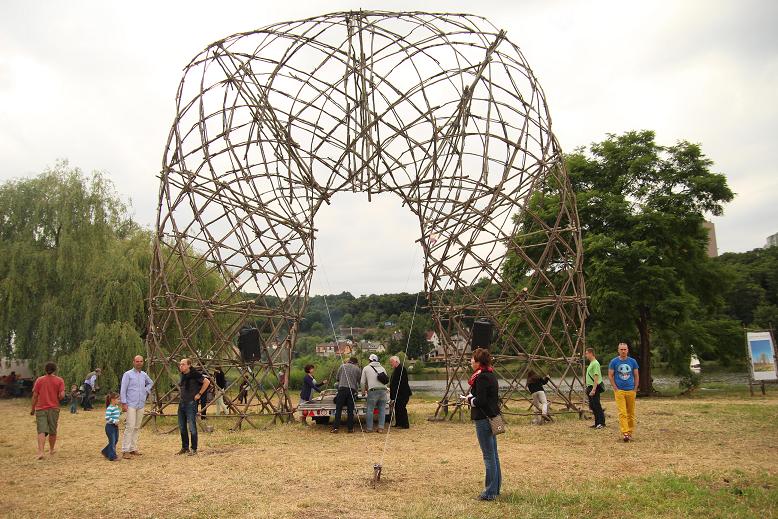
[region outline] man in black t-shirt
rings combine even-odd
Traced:
[[[179,385],[178,425],[180,430],[182,447],[177,455],[186,454],[193,455],[197,454],[198,442],[196,419],[198,402],[211,383],[202,373],[192,368],[190,359],[184,358],[178,363],[181,374]],[[191,451],[190,448],[190,434],[191,436]]]

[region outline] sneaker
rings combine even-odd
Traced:
[[[338,428],[332,428],[330,432],[334,434],[337,434],[339,432]],[[351,432],[350,430],[349,432]]]
[[[631,438],[630,437],[628,434],[624,434],[623,436],[623,440],[625,443],[630,441]]]
[[[197,455],[197,450],[190,450],[187,454],[190,456],[194,456]]]
[[[175,455],[183,455],[188,453],[189,452],[188,449],[185,449],[183,448],[179,450]]]
[[[377,433],[382,433],[385,431],[381,428],[378,428],[374,431]]]
[[[478,496],[478,500],[485,501],[492,501],[496,499],[496,496],[485,494],[484,495],[483,493]]]
[[[604,424],[599,424],[595,426],[595,429],[601,429],[605,428]]]

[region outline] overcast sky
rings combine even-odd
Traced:
[[[738,196],[715,222],[719,252],[744,251],[763,246],[768,235],[778,232],[778,172],[772,151],[778,141],[778,1],[611,1],[347,2],[339,1],[253,2],[137,1],[133,2],[4,0],[0,8],[0,181],[36,175],[62,157],[86,171],[100,170],[109,174],[121,195],[131,200],[136,221],[152,227],[156,214],[158,174],[173,115],[176,90],[185,64],[208,44],[230,34],[252,30],[273,23],[349,9],[426,10],[473,13],[487,17],[521,48],[546,93],[555,133],[565,151],[603,139],[606,134],[636,129],[655,129],[659,143],[671,144],[680,139],[698,142]],[[357,294],[419,290],[422,285],[417,220],[388,194],[368,204],[365,195],[341,194],[317,216],[317,270],[313,293],[350,291]]]

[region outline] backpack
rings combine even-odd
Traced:
[[[377,379],[380,383],[385,384],[389,383],[389,378],[386,372],[385,371],[379,372],[378,372],[374,366],[370,367],[375,371],[377,375]]]

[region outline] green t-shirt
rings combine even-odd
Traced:
[[[599,377],[599,382],[602,382],[601,368],[598,360],[594,359],[589,365],[586,372],[586,386],[595,386],[594,377],[597,376]]]

